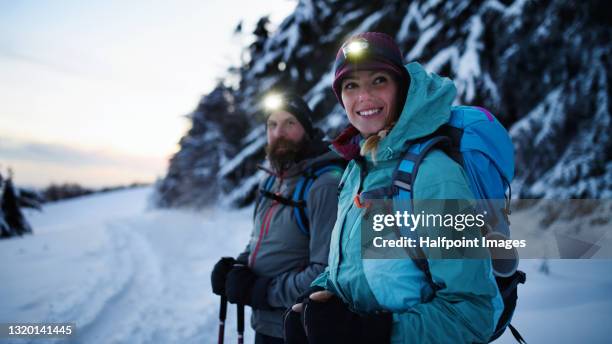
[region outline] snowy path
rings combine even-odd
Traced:
[[[250,230],[251,210],[225,210],[217,206],[198,212],[167,210],[147,210],[147,198],[150,187],[109,193],[60,202],[46,206],[43,213],[28,213],[36,235],[0,241],[0,322],[76,322],[78,334],[69,342],[76,343],[216,343],[219,299],[210,290],[210,270],[220,256],[235,255],[243,249]],[[537,272],[541,261],[523,260],[520,267],[528,273],[527,285],[521,286],[517,311],[513,322],[529,343],[607,343],[612,336],[612,264],[607,260],[550,261],[550,276]],[[225,342],[235,343],[235,307],[229,307]],[[497,343],[515,343],[508,331]],[[252,343],[252,331],[248,326],[248,309],[246,343]],[[67,341],[34,339],[30,343],[63,342]],[[15,339],[14,343],[29,342]]]
[[[250,229],[250,209],[228,212],[214,208],[199,213],[161,210],[146,211],[146,202],[149,188],[100,195],[56,203],[46,207],[43,213],[29,213],[36,235],[0,242],[0,259],[3,263],[0,272],[0,322],[77,322],[77,335],[70,341],[75,343],[216,343],[218,320],[218,299],[210,291],[210,268],[221,255],[234,255],[242,250]],[[235,308],[229,307],[226,334],[229,343],[235,341]],[[247,328],[246,342],[252,341],[252,332]],[[36,338],[32,343],[46,342]]]

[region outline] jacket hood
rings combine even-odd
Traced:
[[[450,119],[451,106],[456,94],[456,89],[453,83],[449,78],[441,77],[433,73],[429,73],[416,61],[405,66],[411,80],[404,105],[397,122],[387,136],[380,141],[376,155],[378,160],[385,160],[395,158],[405,150],[406,141],[417,139],[432,133]],[[360,146],[364,141],[356,128],[350,126],[332,142],[335,151],[349,161],[359,155]],[[371,160],[370,155],[365,158]]]

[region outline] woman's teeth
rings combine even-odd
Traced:
[[[369,116],[377,114],[381,112],[382,108],[375,108],[377,109],[372,109],[361,111],[357,111],[357,114],[360,116]]]

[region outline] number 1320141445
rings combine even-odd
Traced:
[[[30,324],[0,324],[0,337],[65,337],[74,335],[76,328],[75,324]]]

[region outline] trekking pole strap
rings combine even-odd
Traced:
[[[237,304],[237,326],[238,344],[243,344],[244,340],[244,305],[242,304]]]
[[[221,296],[221,300],[219,314],[219,323],[218,340],[218,344],[223,344],[224,342],[224,333],[225,323],[227,311],[227,300],[226,296]]]
[[[508,328],[509,328],[512,334],[517,341],[518,342],[522,344],[526,344],[526,342],[524,339],[518,331],[513,325],[509,324],[508,323]]]

